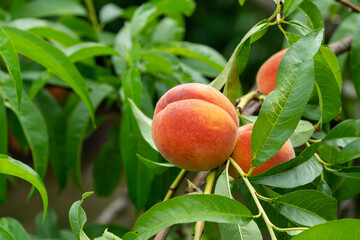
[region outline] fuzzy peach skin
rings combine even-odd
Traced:
[[[161,97],[156,106],[152,126],[152,136],[156,146],[165,159],[179,167],[191,171],[200,171],[209,170],[219,166],[230,156],[234,148],[236,140],[239,121],[235,108],[227,98],[220,92],[214,88],[204,84],[194,83],[178,85],[170,90]]]
[[[257,74],[256,79],[257,84],[259,91],[263,93],[265,95],[267,95],[276,88],[276,79],[278,68],[283,57],[287,50],[288,49],[283,49],[275,54],[266,61],[263,64],[260,68]]]
[[[251,136],[254,124],[248,124],[243,126],[238,129],[238,134],[235,148],[231,156],[235,160],[242,170],[246,173],[250,170],[251,166]],[[254,168],[252,172],[252,176],[260,174],[266,171],[274,166],[287,161],[295,157],[294,149],[292,148],[291,141],[287,140],[278,153],[268,160],[259,166]],[[229,169],[229,174],[237,180],[237,171],[232,165]]]

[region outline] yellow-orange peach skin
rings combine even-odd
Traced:
[[[257,74],[256,79],[257,84],[259,91],[263,93],[265,95],[267,95],[276,88],[276,78],[278,69],[281,61],[283,57],[287,50],[288,49],[283,49],[275,54],[266,61],[263,64],[260,68]]]
[[[179,167],[191,171],[200,171],[209,170],[219,166],[231,155],[235,145],[237,134],[237,130],[239,122],[235,108],[227,98],[220,92],[214,88],[204,84],[192,83],[177,86],[168,91],[158,102],[155,109],[152,126],[152,135],[156,146],[165,159]]]
[[[251,136],[253,128],[253,124],[248,124],[243,126],[238,129],[238,134],[235,148],[231,156],[245,173],[249,172],[251,165]],[[266,171],[274,166],[287,161],[295,157],[294,149],[293,149],[289,140],[287,140],[278,153],[268,160],[259,166],[254,168],[251,175],[257,175],[262,173]],[[233,166],[229,170],[229,174],[237,180],[237,172]]]

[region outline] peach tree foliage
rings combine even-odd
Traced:
[[[6,202],[7,175],[22,178],[33,185],[29,198],[40,192],[45,210],[35,218],[37,229],[36,236],[30,236],[16,219],[0,216],[0,239],[148,239],[156,235],[165,235],[163,228],[172,228],[166,239],[178,239],[177,232],[193,231],[196,239],[262,239],[261,229],[273,239],[359,239],[360,220],[354,219],[340,219],[337,215],[338,205],[359,195],[360,122],[355,118],[359,115],[360,85],[360,29],[359,7],[355,5],[344,5],[335,1],[285,0],[274,0],[274,13],[248,29],[241,39],[228,60],[215,50],[206,45],[185,41],[185,19],[194,14],[196,5],[194,0],[167,0],[149,1],[139,6],[124,7],[111,3],[104,4],[97,13],[92,0],[86,0],[83,4],[77,1],[67,0],[58,1],[32,0],[0,5],[0,155],[0,202]],[[232,158],[224,159],[224,163],[206,175],[206,186],[189,182],[191,194],[184,195],[180,186],[187,172],[168,163],[157,150],[151,135],[151,127],[155,104],[166,91],[180,84],[193,82],[207,84],[222,92],[238,111],[240,125],[254,123],[251,139],[251,165],[256,168],[275,155],[289,138],[296,153],[296,157],[255,176],[244,172]],[[102,145],[93,167],[94,193],[100,196],[110,196],[118,186],[123,172],[125,174],[128,196],[137,210],[145,210],[131,230],[112,223],[102,225],[86,224],[87,219],[82,204],[92,193],[84,193],[82,199],[74,203],[69,211],[70,230],[58,230],[56,212],[47,210],[48,198],[43,181],[50,165],[59,185],[59,190],[63,190],[72,178],[82,190],[81,160],[84,140],[93,135],[98,126],[113,122],[107,142]],[[262,41],[269,41],[269,30],[279,29],[284,48],[288,48],[281,61],[276,77],[276,89],[266,96],[254,91],[245,92],[244,83],[253,79],[244,79],[244,73],[250,66],[253,48]],[[33,169],[10,155],[8,139],[15,139],[22,150],[31,154]],[[340,17],[341,21],[333,33],[327,29],[323,19],[326,14],[326,21]],[[62,90],[67,89],[67,96],[58,99],[50,90],[54,86]],[[228,172],[230,165],[237,170],[238,179],[234,179]],[[121,22],[116,31],[106,28],[114,22]],[[239,0],[239,9],[251,3]]]

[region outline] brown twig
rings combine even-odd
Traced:
[[[353,37],[349,36],[337,41],[330,44],[329,43],[329,47],[337,56],[340,55],[345,52],[350,50],[352,42],[352,38]]]
[[[195,186],[201,189],[203,188],[203,187],[206,183],[206,181],[205,181],[210,172],[211,171],[203,171],[198,173],[192,182]],[[162,230],[155,236],[154,240],[165,240],[167,237],[172,228],[172,226],[170,226]],[[196,189],[188,187],[184,192],[184,195],[195,192],[196,190]]]
[[[346,0],[334,0],[350,8],[354,11],[360,13],[360,7],[359,7],[352,3]]]

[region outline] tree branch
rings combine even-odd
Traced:
[[[360,7],[356,6],[356,5],[346,0],[335,0],[338,2],[350,8],[355,12],[356,12],[360,13]]]
[[[330,44],[329,43],[329,47],[337,56],[340,55],[345,52],[350,50],[352,41],[352,37],[349,36],[337,41]]]

